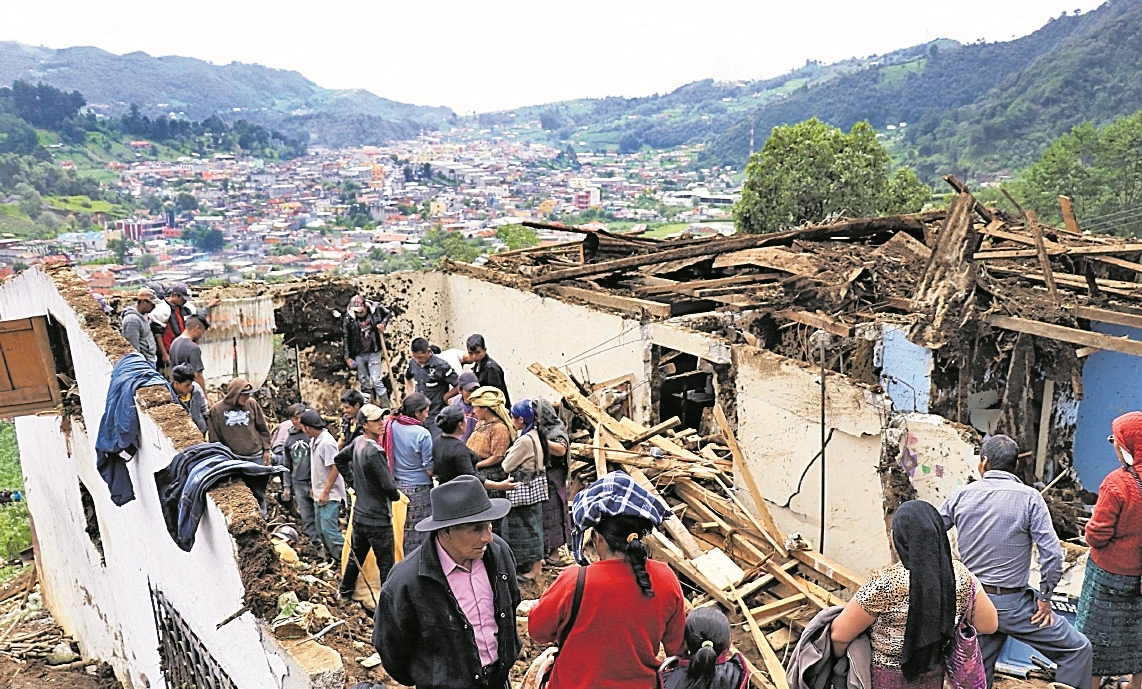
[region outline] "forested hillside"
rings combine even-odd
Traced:
[[[139,52],[119,56],[93,47],[78,47],[56,50],[0,41],[0,84],[22,80],[33,84],[42,82],[67,91],[81,91],[96,112],[116,116],[125,112],[130,104],[136,104],[144,115],[183,113],[188,119],[203,120],[215,115],[231,122],[242,119],[269,127],[305,141],[328,146],[357,145],[411,137],[426,129],[435,130],[455,116],[449,108],[419,107],[382,98],[364,90],[333,90],[321,88],[297,72],[239,63],[216,65],[196,59],[175,56],[155,57]]]

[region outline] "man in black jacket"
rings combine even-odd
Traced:
[[[431,490],[432,516],[415,525],[418,531],[431,532],[430,538],[393,568],[382,588],[372,640],[387,673],[399,683],[425,689],[506,689],[510,670],[521,649],[514,614],[520,601],[515,560],[508,545],[491,531],[491,522],[504,516],[511,507],[508,499],[489,499],[480,479],[466,474]]]
[[[391,407],[389,392],[385,384],[384,357],[384,330],[392,314],[389,309],[378,303],[366,300],[360,295],[354,295],[342,320],[344,358],[348,368],[356,370],[362,392],[370,392],[373,396],[371,402],[383,408]]]
[[[481,386],[490,386],[499,389],[504,395],[507,407],[511,407],[511,399],[507,387],[503,368],[488,355],[484,338],[481,334],[473,334],[467,338],[466,345],[468,353],[464,363],[473,363],[473,370]]]
[[[400,494],[390,471],[386,455],[377,443],[384,430],[385,411],[372,404],[365,404],[360,409],[361,436],[335,456],[335,462],[349,486],[353,488],[355,495],[353,515],[351,546],[352,556],[346,566],[340,586],[340,596],[347,600],[352,598],[360,570],[371,548],[374,555],[381,584],[385,581],[394,563],[394,534],[391,516],[391,502],[399,499]],[[349,465],[342,469],[341,459],[346,450],[352,453]]]

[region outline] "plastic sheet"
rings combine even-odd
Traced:
[[[260,387],[268,376],[273,358],[273,342],[275,325],[273,303],[268,295],[255,297],[223,300],[220,304],[212,309],[210,316],[211,325],[200,342],[205,370],[204,375],[209,386],[224,385],[235,376],[247,378],[254,387]]]

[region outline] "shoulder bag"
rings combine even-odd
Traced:
[[[548,478],[545,471],[541,469],[535,472],[525,471],[516,471],[511,473],[511,478],[522,485],[506,493],[507,497],[513,507],[531,506],[546,501],[549,496]],[[528,436],[535,447],[536,457],[543,458],[542,449],[534,437]]]
[[[976,596],[976,580],[969,575],[970,592],[967,608],[961,620],[956,626],[954,638],[946,658],[946,678],[948,685],[954,689],[986,689],[987,681],[977,633],[972,623]]]

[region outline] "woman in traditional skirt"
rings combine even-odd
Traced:
[[[406,558],[426,539],[429,534],[416,531],[415,527],[418,522],[431,516],[430,492],[433,486],[431,474],[433,463],[431,434],[425,426],[430,404],[427,397],[417,392],[406,397],[397,413],[389,416],[385,422],[384,448],[397,486],[409,499],[403,542],[403,550]]]
[[[1126,676],[1121,683],[1133,689],[1142,689],[1142,537],[1142,484],[1134,465],[1135,452],[1142,452],[1142,412],[1131,412],[1113,420],[1111,441],[1121,465],[1102,481],[1091,519],[1086,526],[1085,537],[1090,548],[1075,627],[1090,640],[1093,651],[1093,687],[1098,687],[1102,676]]]
[[[969,601],[974,599],[973,624],[980,634],[993,634],[999,625],[996,609],[974,576],[958,561],[953,561],[943,521],[935,507],[923,501],[913,500],[904,503],[894,512],[891,535],[900,562],[873,572],[868,582],[860,588],[831,626],[831,637],[835,654],[840,658],[855,637],[871,626],[872,666],[872,689],[943,689],[946,654],[952,642],[956,623],[968,611]]]
[[[531,400],[521,400],[511,407],[511,418],[515,429],[519,435],[509,450],[501,466],[521,487],[516,491],[527,491],[530,483],[540,476],[546,481],[545,469],[548,455],[547,440],[537,423]],[[544,556],[543,521],[543,499],[537,499],[531,504],[519,504],[509,492],[513,504],[502,524],[502,536],[514,553],[520,578],[529,581],[535,581],[541,573]]]
[[[560,557],[559,549],[570,540],[570,515],[567,498],[567,455],[569,448],[569,439],[566,427],[560,419],[551,403],[546,398],[536,398],[535,405],[537,423],[547,440],[549,459],[546,469],[549,491],[548,499],[543,503],[543,532],[547,563],[553,566],[565,566],[572,563],[568,560]]]
[[[503,392],[492,386],[483,386],[474,390],[469,397],[469,401],[473,408],[477,423],[466,444],[479,458],[476,468],[481,477],[490,482],[501,482],[509,478],[500,465],[516,436]],[[502,533],[502,519],[493,520],[493,532],[498,535]],[[488,490],[489,498],[505,498],[506,494],[502,491]]]

